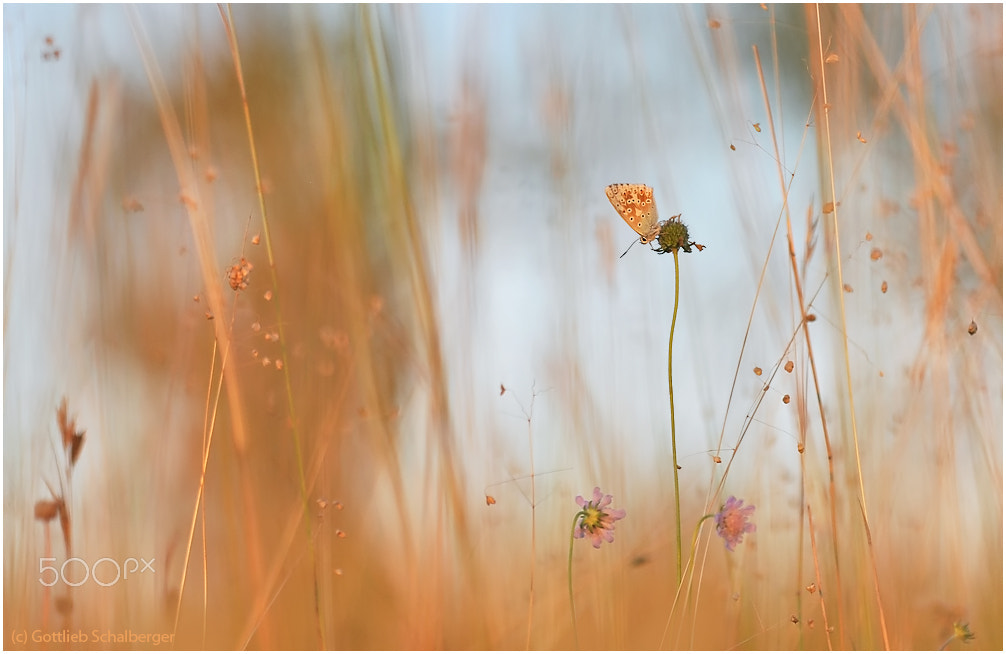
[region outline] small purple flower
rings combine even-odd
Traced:
[[[602,495],[599,487],[595,487],[592,500],[587,500],[581,496],[576,496],[576,503],[582,507],[582,516],[574,532],[574,538],[590,537],[593,547],[600,548],[602,539],[610,543],[613,539],[614,523],[625,517],[626,513],[625,509],[609,509],[613,499],[611,495]]]
[[[750,533],[756,531],[756,525],[748,521],[755,510],[755,505],[744,506],[743,500],[731,496],[715,516],[717,534],[724,539],[726,547],[729,551],[733,551],[735,546],[741,543],[745,533]]]

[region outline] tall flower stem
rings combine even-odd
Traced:
[[[578,639],[578,633],[575,613],[572,576],[573,546],[577,523],[581,518],[586,517],[587,513],[580,511],[574,517],[571,529],[569,553],[568,558],[568,588],[572,619],[575,648],[579,650]]]
[[[672,376],[672,365],[673,339],[679,300],[679,267],[678,248],[672,250],[674,261],[675,276],[674,297],[674,302],[668,350],[668,375],[671,421],[672,455],[674,487],[677,558],[677,581],[679,586],[682,580],[682,548],[680,502],[678,463],[677,459],[673,385]]]
[[[589,499],[578,495],[575,502],[581,507],[574,517],[571,532],[568,565],[568,585],[575,644],[578,650],[578,633],[574,603],[572,575],[573,541],[579,538],[589,539],[594,549],[599,549],[603,542],[613,543],[615,523],[625,517],[626,513],[624,509],[611,509],[613,498],[610,494],[603,494],[596,485]]]

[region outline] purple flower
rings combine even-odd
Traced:
[[[717,534],[724,539],[726,547],[729,551],[733,551],[735,546],[741,543],[745,533],[750,533],[756,531],[756,525],[748,521],[755,510],[755,505],[744,506],[743,500],[731,496],[715,516]]]
[[[613,499],[611,495],[602,495],[599,487],[595,487],[592,500],[587,500],[581,496],[576,496],[576,503],[581,506],[581,518],[574,532],[574,538],[590,537],[593,547],[600,548],[602,539],[610,543],[613,539],[614,523],[625,517],[626,513],[625,509],[609,509]]]

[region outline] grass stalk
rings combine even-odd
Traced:
[[[282,369],[290,425],[298,474],[299,489],[303,506],[304,520],[314,591],[315,624],[321,649],[326,649],[325,630],[322,625],[313,522],[309,492],[305,475],[303,452],[291,378],[291,360],[289,356],[288,341],[285,331],[282,308],[282,296],[279,286],[270,225],[263,190],[261,172],[237,37],[231,7],[228,3],[225,11],[220,7],[221,17],[227,36],[239,88],[256,189],[273,291],[273,300],[276,311],[276,327],[279,338],[279,345],[285,365]]]
[[[809,304],[805,301],[802,277],[797,262],[789,199],[789,188],[785,176],[773,113],[758,49],[755,44],[752,49],[770,132],[786,222],[788,251],[792,270],[792,281],[800,311],[800,326],[803,332],[808,361],[811,371],[822,428],[822,435],[827,456],[829,475],[828,489],[836,583],[835,590],[840,636],[840,642],[844,642],[844,609],[840,560],[840,543],[838,538],[837,497],[835,467],[828,424],[807,318]],[[801,466],[802,488],[806,488],[807,480],[803,457],[801,455]],[[802,564],[797,569],[797,575],[802,574]],[[803,596],[797,592],[798,600]],[[801,539],[803,523],[801,519]]]
[[[220,317],[225,315],[221,278],[215,258],[215,248],[209,217],[202,199],[201,184],[191,163],[179,120],[173,106],[166,83],[161,73],[148,36],[135,8],[129,6],[127,13],[157,109],[165,139],[180,187],[201,269],[206,299],[211,316]],[[221,374],[225,380],[232,427],[231,433],[240,468],[240,475],[248,476],[245,458],[248,440],[240,378],[233,366],[226,366],[226,358],[230,352],[231,335],[224,320],[211,320],[216,346],[224,357],[221,366]],[[246,525],[248,532],[246,540],[251,563],[249,574],[252,585],[257,588],[261,581],[262,553],[255,512],[256,502],[248,493],[251,489],[251,485],[243,484],[246,491],[244,498],[244,514],[251,518]],[[179,588],[179,609],[184,588]]]
[[[822,143],[826,177],[829,184],[829,199],[833,204],[831,223],[835,252],[836,294],[838,298],[840,329],[849,407],[850,424],[852,431],[853,447],[856,464],[856,476],[859,488],[859,496],[865,528],[870,532],[861,450],[859,439],[849,348],[848,323],[844,289],[843,267],[839,221],[840,210],[836,191],[828,90],[825,63],[826,56],[822,33],[820,4],[816,4],[814,10],[816,22],[816,60],[822,109],[819,113],[823,126]],[[878,591],[877,603],[885,649],[890,649],[883,604],[880,600]],[[867,545],[874,557],[872,538]],[[844,632],[840,626],[840,634]]]
[[[529,597],[525,649],[530,650],[533,619],[533,611],[535,599],[535,582],[537,533],[536,528],[536,496],[534,452],[532,421],[535,395],[532,386],[532,395],[527,416],[528,430],[528,444],[531,492],[531,537],[529,575]]]

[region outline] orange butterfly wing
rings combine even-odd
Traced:
[[[623,183],[608,185],[605,190],[608,198],[614,208],[623,219],[640,237],[640,242],[646,244],[656,239],[659,234],[660,226],[652,188],[642,184],[628,184]]]

